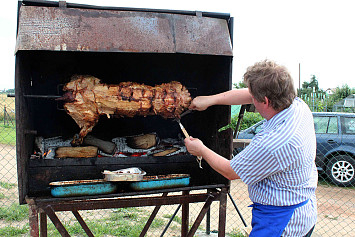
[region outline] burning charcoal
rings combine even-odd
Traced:
[[[57,149],[53,147],[51,149],[50,147],[46,153],[44,153],[44,158],[47,159],[54,159],[55,157],[55,153],[56,155],[55,150]]]
[[[43,140],[43,137],[36,137],[35,140],[36,147],[39,149],[42,154],[45,152]]]

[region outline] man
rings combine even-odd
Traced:
[[[213,105],[254,104],[256,109],[266,120],[263,130],[256,135],[248,146],[231,160],[225,158],[217,154],[208,148],[198,139],[190,137],[185,139],[185,143],[189,152],[196,156],[202,156],[212,168],[230,180],[241,178],[248,186],[249,196],[252,202],[252,230],[249,236],[310,236],[316,222],[317,215],[315,191],[318,177],[315,164],[316,142],[312,112],[304,102],[296,96],[291,76],[285,67],[278,65],[272,61],[266,60],[249,67],[244,75],[244,82],[249,89],[238,89],[210,96],[201,96],[194,99],[190,105],[190,109],[203,110]]]

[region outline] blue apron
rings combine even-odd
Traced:
[[[289,206],[281,206],[263,205],[256,202],[248,207],[253,207],[252,212],[252,230],[249,237],[280,237],[283,231],[287,225],[291,218],[295,209],[304,205],[309,201],[307,200],[303,202],[295,205]]]

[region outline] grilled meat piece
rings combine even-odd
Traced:
[[[73,140],[72,144],[77,145],[81,144],[83,139],[92,129],[98,121],[100,115],[116,115],[124,117],[144,116],[153,115],[159,115],[165,118],[173,118],[178,117],[184,110],[188,108],[191,102],[190,92],[179,82],[173,81],[169,83],[164,83],[160,85],[152,86],[130,82],[122,82],[117,85],[110,85],[101,83],[99,79],[92,76],[77,75],[72,77],[71,81],[64,86],[63,90],[67,91],[61,99],[65,101],[64,107],[69,115],[73,118],[80,128],[79,137]]]

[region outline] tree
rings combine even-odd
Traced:
[[[309,95],[314,92],[319,93],[319,92],[323,92],[323,90],[320,90],[319,87],[318,81],[315,75],[312,75],[310,81],[308,82],[303,82],[302,87],[299,92],[298,95],[302,97],[302,95]]]
[[[335,92],[332,96],[332,99],[336,102],[341,100],[347,97],[352,94],[355,94],[355,88],[351,88],[346,84],[341,87],[336,87],[336,91]]]
[[[247,88],[247,86],[243,83],[245,82],[241,81],[237,83],[233,83],[234,88],[238,89],[243,88]]]

